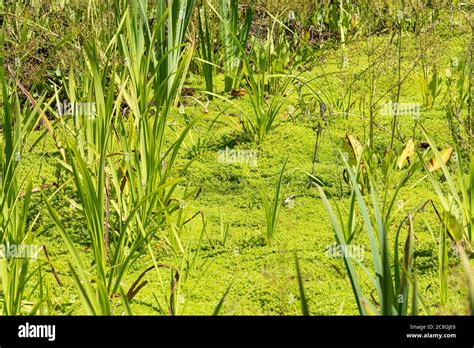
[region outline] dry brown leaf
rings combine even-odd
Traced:
[[[230,95],[233,97],[244,97],[246,94],[246,90],[244,89],[239,89],[235,90],[235,89],[231,91],[230,90]]]

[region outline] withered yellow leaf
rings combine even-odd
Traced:
[[[348,154],[348,161],[349,165],[354,166],[356,166],[359,162],[362,156],[363,151],[363,147],[360,142],[358,138],[348,133],[346,133],[345,141],[344,146]]]
[[[406,167],[411,163],[413,155],[415,154],[416,142],[414,139],[410,139],[407,143],[404,150],[401,155],[398,159],[397,161],[397,165],[399,169],[402,169]]]
[[[449,160],[451,157],[453,152],[453,148],[450,146],[439,152],[440,158],[442,159],[442,163],[439,161],[437,156],[436,155],[428,162],[427,166],[429,171],[432,172],[442,167],[442,164],[446,164]]]

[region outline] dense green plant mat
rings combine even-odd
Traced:
[[[389,5],[342,1],[320,7],[289,1],[281,9],[250,4],[239,8],[235,1],[136,1],[134,5],[119,0],[70,5],[53,1],[27,8],[9,1],[2,3],[2,106],[1,206],[0,237],[4,245],[37,246],[39,259],[0,258],[0,309],[3,314],[74,315],[84,314],[219,315],[374,315],[464,315],[474,313],[473,250],[474,162],[472,154],[472,24],[472,7],[441,2],[418,9],[397,3]],[[77,115],[77,108],[64,112],[73,102],[95,106]],[[320,33],[311,32],[319,22]],[[55,32],[65,30],[61,40]]]

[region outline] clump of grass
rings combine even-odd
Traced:
[[[147,2],[142,0],[129,4],[124,1],[116,0],[114,4],[118,15],[117,31],[108,44],[105,53],[110,58],[119,54],[128,62],[122,66],[102,62],[97,41],[88,44],[85,49],[90,85],[86,87],[96,106],[96,116],[84,122],[78,122],[75,134],[85,140],[86,152],[82,149],[81,142],[68,142],[66,168],[71,176],[78,197],[80,210],[91,242],[93,267],[87,267],[61,218],[45,197],[48,208],[72,258],[70,265],[71,274],[85,312],[94,315],[111,315],[118,309],[112,298],[121,297],[123,312],[131,314],[129,302],[142,287],[133,285],[125,297],[121,282],[128,273],[130,265],[145,255],[148,249],[157,269],[157,264],[150,244],[168,224],[169,216],[179,208],[172,197],[187,167],[181,168],[176,177],[175,164],[177,154],[186,135],[197,119],[190,121],[172,142],[166,135],[167,120],[188,66],[192,50],[187,50],[181,55],[181,47],[189,17],[194,5],[193,1],[169,1],[167,8],[162,1],[157,3],[158,20],[150,24],[148,20],[150,15]],[[164,239],[177,252],[184,252],[179,237],[170,229],[170,235]],[[131,110],[128,120],[122,115],[122,100]],[[150,121],[149,114],[156,116]]]
[[[265,216],[266,226],[265,235],[267,243],[271,243],[273,239],[277,229],[278,219],[281,207],[282,195],[282,183],[283,175],[287,162],[286,160],[280,172],[273,197],[270,199],[267,191],[265,187],[261,187],[260,192],[261,197],[263,205]]]
[[[198,27],[199,40],[200,48],[200,52],[202,59],[202,68],[205,81],[206,85],[206,90],[214,94],[214,67],[213,40],[212,40],[210,28],[208,20],[210,14],[207,9],[206,2],[207,1],[203,1],[201,7],[197,9]]]
[[[352,193],[356,199],[351,201],[351,205],[358,206],[369,241],[369,246],[373,264],[373,274],[358,260],[353,261],[350,255],[344,255],[344,262],[347,270],[360,315],[380,314],[385,315],[408,315],[410,297],[412,301],[412,314],[418,314],[417,302],[418,295],[413,267],[414,236],[412,215],[408,214],[407,218],[403,220],[398,229],[392,257],[389,247],[388,237],[393,209],[400,189],[413,172],[414,164],[398,184],[395,190],[391,195],[383,194],[384,199],[380,205],[375,186],[374,174],[368,166],[370,162],[365,158],[364,162],[366,165],[371,205],[370,209],[358,185],[358,178],[360,174],[361,166],[352,167],[342,155],[345,168],[351,182]],[[336,215],[322,188],[318,186],[320,194],[329,216],[337,241],[341,247],[346,247],[349,243],[346,230],[351,230],[353,215],[349,214],[347,222],[341,214]],[[364,292],[356,267],[357,263],[371,280],[371,284],[377,295],[377,300]],[[402,260],[399,259],[398,242],[402,224],[408,221],[408,231]],[[410,296],[410,285],[413,285],[411,292]]]
[[[221,210],[219,208],[220,227],[220,240],[222,245],[225,246],[226,242],[228,238],[230,227],[230,223],[224,221],[224,217]]]
[[[223,63],[225,78],[225,91],[229,91],[238,87],[240,74],[239,70],[241,67],[242,61],[245,57],[246,53],[241,48],[246,46],[246,43],[249,36],[254,11],[252,7],[247,7],[242,24],[239,19],[239,0],[219,0],[219,15],[221,23],[221,38],[223,50]]]
[[[429,180],[433,187],[443,208],[443,212],[439,215],[445,227],[452,238],[457,242],[464,240],[470,243],[473,242],[473,218],[472,203],[473,201],[472,190],[474,174],[474,169],[472,157],[469,170],[469,174],[466,181],[464,164],[462,158],[462,154],[455,142],[456,173],[452,175],[447,166],[447,159],[442,156],[441,152],[437,149],[436,145],[423,127],[424,126],[420,126],[434,156],[430,162],[436,164],[442,171],[447,183],[448,193],[444,193],[440,183],[435,177],[433,171],[434,166],[429,164],[424,166]]]
[[[30,307],[30,311],[25,308],[26,290],[34,274],[39,271],[41,265],[31,270],[31,255],[27,254],[25,258],[19,255],[10,255],[10,251],[20,252],[22,248],[34,248],[34,228],[38,215],[32,222],[27,219],[31,201],[32,187],[32,180],[26,178],[18,180],[18,170],[22,156],[27,145],[30,137],[40,118],[38,109],[28,111],[20,110],[19,99],[15,92],[10,93],[5,74],[3,54],[0,54],[0,71],[2,111],[2,128],[0,141],[0,245],[2,252],[0,259],[0,281],[1,285],[0,300],[0,308],[4,315],[11,315],[34,314],[40,302]],[[4,45],[3,28],[0,37],[0,43]]]

